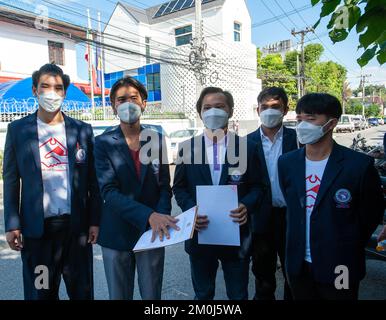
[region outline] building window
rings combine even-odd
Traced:
[[[186,26],[178,28],[175,29],[175,32],[176,46],[180,46],[184,45],[189,44],[192,39],[192,25],[187,25],[189,26]]]
[[[145,75],[147,76],[147,90],[150,91],[156,91],[161,90],[160,81],[160,73],[153,73]]]
[[[53,63],[59,65],[64,66],[64,44],[59,42],[49,41],[48,40],[49,58],[49,63]]]
[[[240,42],[241,40],[241,24],[237,22],[234,22],[234,41],[236,42]]]
[[[150,37],[145,37],[145,41],[146,53],[146,64],[150,64],[151,63],[150,58]]]

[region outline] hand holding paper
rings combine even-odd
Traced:
[[[179,230],[171,229],[169,231],[169,238],[163,239],[163,242],[159,237],[155,237],[154,241],[152,241],[153,234],[153,230],[149,230],[144,233],[138,241],[133,250],[134,252],[147,250],[159,248],[164,247],[182,242],[191,238],[193,234],[197,209],[194,207],[176,217],[178,222],[176,224]]]

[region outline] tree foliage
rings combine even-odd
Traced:
[[[382,66],[386,61],[386,0],[311,0],[312,6],[322,2],[320,18],[314,26],[315,29],[319,24],[322,18],[329,16],[330,20],[327,26],[331,40],[335,43],[345,40],[352,29],[355,27],[358,35],[359,33],[359,44],[358,48],[362,48],[364,52],[357,60],[358,64],[363,68],[371,60],[375,57]]]

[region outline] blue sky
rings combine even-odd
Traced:
[[[85,17],[87,8],[89,8],[93,18],[97,19],[97,11],[101,12],[102,22],[107,22],[115,6],[116,0],[42,0],[38,1],[26,0],[0,0],[0,5],[3,2],[12,3],[19,6],[22,1],[25,6],[32,9],[39,4],[47,6],[49,10],[49,14],[73,22],[77,24],[86,25],[87,21]],[[306,23],[310,26],[316,22],[319,16],[320,9],[319,5],[284,18],[280,19],[281,23],[277,21],[252,28],[252,40],[255,45],[259,47],[282,40],[292,39],[296,42],[299,38],[296,39],[291,36],[290,31],[293,27],[298,30],[306,27]],[[357,51],[358,41],[358,37],[354,29],[349,36],[344,42],[333,44],[326,33],[326,25],[329,21],[325,18],[315,31],[319,38],[311,42],[321,42],[326,48],[322,59],[335,61],[345,66],[349,70],[348,79],[352,88],[358,87],[360,68],[355,61],[360,55],[360,51]],[[276,16],[283,15],[282,9],[286,12],[294,11],[293,7],[300,8],[310,4],[311,0],[246,0],[253,24],[261,22]],[[386,66],[380,67],[377,61],[373,59],[363,71],[367,74],[372,74],[370,81],[376,84],[386,84]],[[141,8],[144,8],[166,2],[161,0],[123,0],[122,2]],[[87,67],[84,58],[84,54],[83,50],[79,50],[78,54],[79,74],[82,78],[87,78]],[[80,14],[78,15],[70,12],[65,8],[70,8]],[[314,35],[309,33],[309,38],[313,39],[318,38]],[[93,21],[93,26],[96,30],[97,26]],[[60,9],[59,5],[65,7]],[[59,6],[54,6],[56,2]]]

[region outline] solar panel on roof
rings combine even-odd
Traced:
[[[161,6],[154,16],[153,17],[153,18],[157,18],[165,15],[191,8],[195,6],[195,0],[175,0],[162,4]],[[214,1],[215,0],[201,0],[203,5],[204,4]]]
[[[169,13],[171,13],[172,10],[178,1],[179,0],[174,0],[168,3],[170,4],[168,6],[163,13],[163,15],[165,15]]]
[[[162,16],[163,12],[168,5],[170,3],[164,3],[159,9],[154,16],[154,18]]]
[[[173,10],[174,11],[179,11],[186,0],[178,0],[178,1]]]
[[[192,7],[193,3],[194,5],[194,0],[187,0],[184,4],[182,8],[181,9],[181,10],[186,9]]]

